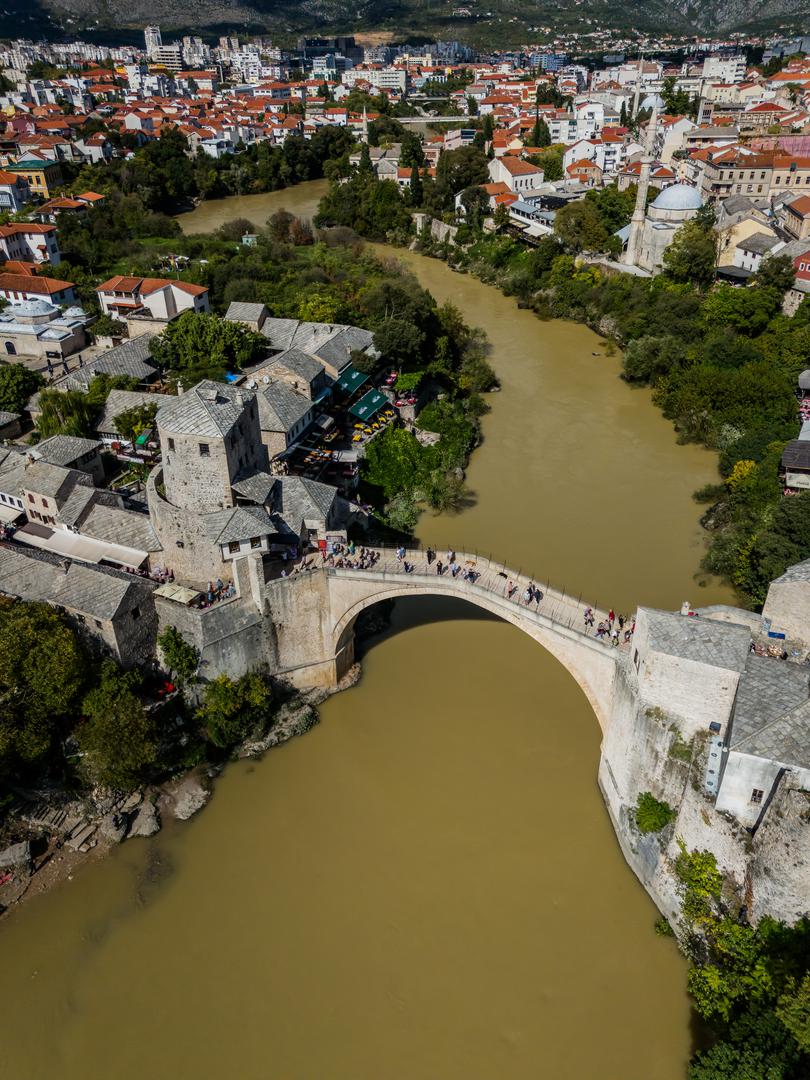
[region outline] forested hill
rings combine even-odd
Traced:
[[[537,38],[537,26],[552,26],[556,33],[574,29],[585,33],[594,28],[686,32],[741,29],[801,28],[800,23],[807,12],[806,0],[687,0],[491,0],[468,0],[469,17],[452,17],[457,0],[307,0],[293,7],[283,0],[174,0],[168,8],[163,0],[5,0],[4,34],[30,36],[40,27],[50,38],[61,35],[126,39],[149,22],[159,22],[164,29],[193,31],[267,28],[284,37],[300,32],[391,30],[396,36],[421,32],[431,36],[460,39],[495,47]]]

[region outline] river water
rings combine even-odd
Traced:
[[[152,841],[133,841],[0,925],[4,981],[0,1031],[5,1076],[18,1080],[124,1080],[232,1077],[239,1080],[526,1080],[542,1075],[559,1080],[681,1080],[690,1049],[684,965],[672,943],[652,934],[656,912],[622,859],[596,785],[599,726],[573,679],[529,637],[466,606],[422,598],[397,604],[390,630],[367,648],[360,685],[324,704],[320,726],[258,762],[229,766],[208,809],[187,824],[170,826]],[[713,458],[696,448],[680,447],[644,392],[628,389],[597,336],[572,323],[542,323],[494,290],[422,257],[402,256],[439,300],[453,299],[468,320],[487,328],[503,390],[495,396],[468,477],[476,502],[460,515],[422,518],[422,539],[485,551],[617,609],[729,600],[726,590],[694,583],[701,541],[691,490],[715,478]],[[264,197],[260,216],[247,199],[205,205],[206,229],[239,215],[261,221],[281,206],[306,215],[321,190],[310,185]],[[189,232],[201,228],[199,209],[182,220]]]

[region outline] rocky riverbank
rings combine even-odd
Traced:
[[[67,800],[54,794],[39,793],[19,796],[11,810],[6,831],[15,841],[0,849],[0,919],[6,918],[21,904],[69,880],[85,866],[106,856],[120,842],[156,835],[167,818],[185,822],[202,809],[213,795],[216,777],[223,771],[223,766],[197,767],[163,782],[124,794],[95,789],[82,799]],[[234,759],[255,758],[297,736],[304,734],[319,722],[318,705],[330,695],[330,691],[320,690],[296,695],[281,707],[270,730],[261,738],[247,740],[234,750]],[[360,666],[355,664],[332,693],[340,692],[355,684],[360,676]]]

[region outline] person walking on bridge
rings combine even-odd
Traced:
[[[435,557],[435,553],[429,545],[426,551],[426,556],[428,567],[431,565]]]

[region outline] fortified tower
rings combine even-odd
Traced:
[[[157,418],[163,465],[163,478],[166,500],[176,507],[200,514],[235,506],[232,486],[238,475],[268,469],[267,451],[262,442],[255,394],[211,381],[203,381],[160,409]]]

